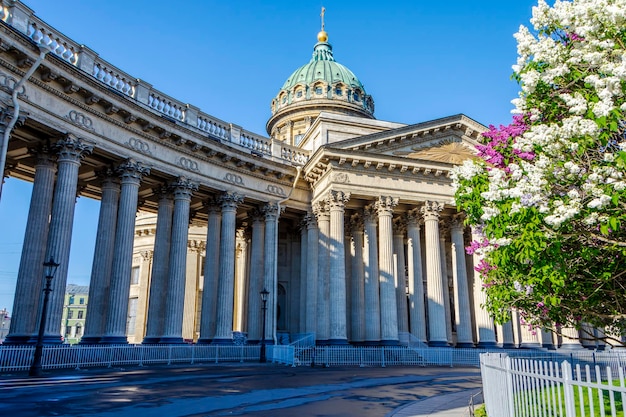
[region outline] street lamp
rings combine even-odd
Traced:
[[[36,347],[35,349],[33,361],[29,371],[29,375],[37,377],[42,375],[42,363],[41,365],[43,346],[43,340],[47,316],[47,309],[50,291],[52,291],[51,286],[51,282],[57,269],[60,264],[55,262],[52,255],[48,261],[43,263],[46,282],[44,290],[44,295],[39,328]]]
[[[269,293],[265,287],[260,293],[261,299],[263,303],[262,308],[263,315],[262,326],[262,336],[260,352],[260,363],[264,363],[267,361],[266,354],[265,336],[266,334],[266,320],[267,304]]]

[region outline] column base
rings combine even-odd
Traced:
[[[473,348],[475,347],[474,343],[470,342],[460,342],[462,343],[457,343],[455,346],[455,348]]]
[[[111,344],[109,345],[118,344],[128,344],[128,341],[126,336],[105,336],[100,339],[99,345],[100,344]]]
[[[233,339],[228,339],[216,338],[211,341],[211,344],[216,345],[234,345]]]
[[[44,335],[43,340],[43,344],[46,345],[58,345],[63,344],[63,339],[60,334],[58,335]],[[36,345],[37,343],[37,338],[38,337],[34,336],[28,341],[28,344]]]
[[[365,346],[365,342],[363,341],[350,341],[349,344],[355,346]]]
[[[347,345],[349,344],[347,340],[348,339],[330,339],[327,341],[329,345]]]
[[[541,347],[541,346],[538,342],[528,343],[524,343],[524,342],[520,344],[520,348],[525,349],[540,349]]]
[[[325,339],[323,340],[316,340],[316,345],[320,346],[329,345],[329,340]]]
[[[196,344],[211,344],[213,340],[214,339],[209,338],[202,338],[197,340]]]
[[[450,347],[447,341],[429,341],[428,344],[429,347]]]
[[[97,336],[89,336],[85,337],[83,336],[80,341],[79,344],[80,345],[94,345],[99,343],[101,339],[101,337]]]
[[[158,344],[161,339],[160,337],[144,337],[143,341],[140,343],[145,344]]]
[[[559,347],[559,350],[566,350],[570,351],[575,350],[582,350],[585,348],[580,344],[564,344]]]
[[[400,341],[393,339],[389,340],[381,340],[380,343],[381,346],[398,346]]]
[[[376,340],[377,341],[370,340],[365,341],[361,342],[363,346],[376,346],[380,345],[380,341]]]
[[[542,348],[549,350],[556,350],[555,346],[551,343],[547,344],[542,344]]]
[[[513,343],[503,343],[502,345],[502,349],[515,349],[516,347],[517,346]]]
[[[34,338],[35,342],[30,342],[33,338],[33,336],[29,335],[8,335],[4,340],[3,344],[6,345],[18,345],[35,344],[36,342],[36,337]]]
[[[161,344],[183,344],[185,343],[182,337],[162,337],[164,338],[160,338],[158,343]]]
[[[499,348],[496,342],[495,341],[493,342],[479,342],[477,345],[478,348],[489,349]]]

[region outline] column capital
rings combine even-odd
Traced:
[[[439,219],[439,223],[440,239],[445,239],[446,235],[450,232],[450,226],[448,220],[449,219]]]
[[[86,156],[92,153],[93,149],[93,145],[84,142],[82,139],[78,138],[71,134],[68,134],[57,140],[50,148],[57,153],[58,162],[64,161],[69,162],[77,162]]]
[[[311,211],[309,211],[303,218],[303,223],[305,223],[307,229],[313,229],[317,227],[317,218],[316,214]]]
[[[350,216],[349,220],[349,224],[350,230],[352,234],[357,233],[363,233],[364,227],[364,222],[363,215],[359,213],[355,213]]]
[[[419,208],[415,208],[408,211],[405,216],[407,227],[416,227],[420,229],[423,223],[423,219],[421,215],[420,214],[420,210]]]
[[[378,212],[378,216],[385,215],[392,215],[394,208],[399,204],[399,199],[395,197],[387,196],[380,196],[375,204],[375,207]]]
[[[193,192],[198,190],[198,183],[195,182],[183,176],[181,176],[174,181],[169,184],[172,190],[175,199],[190,199]]]
[[[152,261],[153,257],[153,250],[145,250],[140,252],[140,255],[144,261]]]
[[[218,198],[214,197],[216,196],[212,196],[203,201],[203,208],[207,211],[210,216],[211,213],[215,214],[219,214],[221,211],[221,203]]]
[[[234,210],[244,201],[244,196],[240,194],[233,192],[226,192],[219,196],[219,202],[221,203],[222,209],[229,209]]]
[[[278,217],[284,212],[284,207],[281,207],[278,203],[274,202],[269,202],[262,206],[261,210],[265,217],[266,221],[270,220],[274,220]]]
[[[28,152],[36,158],[36,165],[49,166],[54,165],[56,157],[54,154],[52,147],[48,144],[42,144],[38,146],[28,148]]]
[[[377,220],[377,213],[376,208],[374,204],[368,204],[370,205],[366,205],[363,209],[363,219],[364,223],[375,223]]]
[[[433,201],[426,201],[420,209],[423,216],[424,220],[438,220],[439,214],[443,209],[444,204],[439,202]]]
[[[129,158],[119,165],[118,165],[115,171],[121,179],[122,183],[139,183],[144,175],[149,175],[150,171],[150,168],[142,163],[137,161],[132,158]]]
[[[326,203],[325,201],[319,201],[315,203],[314,203],[312,207],[314,213],[317,220],[318,221],[328,220],[329,214],[329,207]]]
[[[325,203],[329,209],[343,209],[350,198],[350,193],[348,192],[334,190],[330,190],[328,195],[325,199]]]
[[[466,217],[464,213],[458,213],[456,214],[455,214],[451,217],[450,226],[453,231],[457,229],[463,230],[464,228],[464,221]]]
[[[407,225],[406,217],[404,216],[398,216],[394,218],[393,219],[393,231],[394,235],[406,235]]]
[[[258,222],[260,222],[264,220],[264,215],[263,211],[259,208],[258,207],[256,208],[251,209],[253,210],[248,211],[248,217],[252,219],[253,223]]]

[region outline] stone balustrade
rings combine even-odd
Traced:
[[[99,57],[95,51],[70,39],[34,15],[32,10],[20,2],[5,0],[0,0],[0,20],[29,37],[34,43],[47,46],[58,57],[69,64],[83,70],[94,78],[119,94],[144,105],[151,110],[177,123],[182,123],[185,127],[197,129],[207,134],[210,138],[235,147],[239,147],[249,150],[256,155],[286,161],[295,165],[302,165],[308,160],[310,152],[283,143],[248,131],[203,112],[198,108],[182,102],[159,91],[146,82],[128,74]]]

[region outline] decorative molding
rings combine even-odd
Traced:
[[[286,196],[284,189],[280,187],[273,184],[269,184],[266,189],[269,193],[284,197]]]
[[[94,131],[92,120],[84,114],[76,111],[72,109],[65,118],[74,124],[82,127],[87,130]]]
[[[228,173],[227,172],[223,179],[228,182],[233,184],[238,185],[244,186],[244,182],[242,177],[239,175],[232,173]]]
[[[341,183],[345,184],[350,183],[349,176],[347,173],[338,173],[334,175],[333,182],[337,183]]]
[[[150,150],[150,145],[147,143],[139,139],[132,137],[125,143],[130,149],[132,149],[146,155],[152,155],[152,152]]]
[[[179,166],[189,171],[198,172],[199,170],[198,164],[197,162],[185,157],[181,157],[180,159],[179,157]]]

